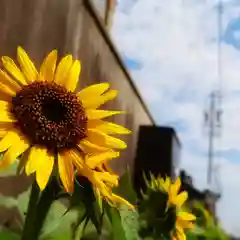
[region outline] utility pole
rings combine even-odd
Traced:
[[[219,137],[221,133],[221,118],[222,112],[218,105],[219,105],[220,100],[221,96],[220,96],[219,92],[215,91],[210,94],[210,103],[208,111],[205,111],[205,122],[208,132],[208,161],[207,178],[207,182],[210,186],[212,182],[213,163],[214,157],[214,138]]]

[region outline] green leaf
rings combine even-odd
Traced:
[[[122,197],[132,204],[135,205],[137,201],[137,196],[136,192],[135,192],[132,184],[130,171],[128,167],[126,171],[122,176],[121,175],[119,182],[119,186],[113,190],[116,194]]]
[[[66,213],[66,208],[61,202],[57,201],[55,201],[52,205],[50,210],[47,216],[46,221],[44,225],[43,230],[41,235],[41,239],[44,240],[51,239],[56,240],[60,240],[62,239],[67,240],[71,240],[72,238],[72,228],[73,224],[77,221],[78,213],[76,210],[71,210]]]
[[[188,240],[196,240],[200,238],[198,237],[203,237],[203,235],[197,235],[192,232],[188,232],[186,235]]]
[[[30,190],[28,190],[19,195],[19,197],[17,199],[15,198],[2,195],[0,195],[0,206],[8,208],[12,208],[17,207],[18,210],[23,220],[25,219],[25,213],[27,209],[29,198]]]
[[[106,206],[106,211],[111,223],[112,227],[112,231],[113,237],[112,235],[112,240],[127,240],[127,238],[125,234],[125,231],[122,224],[121,216],[118,210],[109,206]]]
[[[24,192],[16,199],[11,197],[7,197],[2,195],[0,195],[0,206],[7,207],[5,208],[10,208],[17,207],[23,219],[25,218],[25,213],[27,209],[29,198],[30,191],[28,190]]]
[[[30,193],[31,189],[29,187],[29,189],[21,194],[20,195],[17,200],[17,205],[19,212],[21,215],[23,220],[25,219],[28,206]]]
[[[24,214],[27,208],[28,203],[29,199],[29,191],[25,191],[27,192],[22,193],[17,199],[12,197],[8,197],[3,195],[0,195],[0,206],[6,208],[10,210],[11,209],[16,208],[19,213],[21,217],[21,219],[19,219],[19,216],[16,212],[16,218],[14,218],[18,226],[19,227],[15,229],[20,232],[21,232],[23,227],[23,223],[25,218],[25,214]]]
[[[126,206],[122,206],[119,210],[120,215],[121,219],[121,223],[125,232],[126,238],[128,240],[138,240],[139,238],[138,233],[139,227],[138,216],[139,218],[137,211],[128,209]]]
[[[135,210],[130,210],[127,206],[121,205],[118,210],[109,206],[107,208],[107,213],[109,218],[112,225],[113,237],[114,240],[135,240],[139,239],[138,232],[138,214]],[[126,172],[121,176],[119,182],[119,186],[113,190],[115,194],[116,194],[122,197],[135,206],[137,201],[137,196],[136,192],[135,192],[132,184],[130,172],[128,167]]]
[[[12,232],[7,229],[1,229],[0,232],[0,239],[3,240],[20,240],[21,238],[20,236],[15,233]]]
[[[199,235],[204,235],[205,231],[205,229],[196,225],[197,226],[193,227],[195,228],[190,231],[192,233],[190,234]]]
[[[92,189],[92,184],[86,178],[82,177],[78,177],[78,178],[75,182],[75,190],[73,194],[70,199],[70,209],[77,209],[81,212],[85,211],[85,214],[93,224],[98,232],[100,234],[102,226],[102,219],[103,221],[102,211],[94,194],[93,187]],[[77,225],[80,225],[80,221],[79,224]],[[80,220],[83,221],[83,219]]]

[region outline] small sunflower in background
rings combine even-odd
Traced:
[[[160,179],[159,181],[162,188],[168,195],[167,209],[172,207],[176,209],[175,212],[176,216],[175,227],[171,232],[172,239],[175,240],[182,240],[186,239],[185,232],[184,234],[184,229],[193,229],[194,227],[194,221],[196,220],[196,216],[190,213],[183,211],[181,208],[187,199],[188,195],[186,191],[179,192],[181,186],[181,182],[180,178],[177,178],[175,182],[171,185],[171,179],[167,177],[164,182],[164,179]]]
[[[155,178],[151,173],[149,182],[146,178],[147,191],[143,194],[143,198],[140,202],[140,217],[142,220],[142,226],[140,230],[140,235],[144,237],[153,236],[157,239],[161,239],[163,237],[170,237],[174,240],[185,240],[186,236],[184,230],[185,229],[192,229],[194,226],[194,222],[196,218],[193,214],[183,211],[182,207],[188,197],[188,195],[186,191],[179,192],[181,185],[181,181],[179,177],[174,183],[171,183],[171,179],[167,176],[164,181],[162,177]]]
[[[106,161],[118,157],[119,153],[113,150],[126,148],[126,144],[119,139],[111,136],[113,134],[130,134],[129,130],[116,124],[102,120],[107,117],[123,113],[119,111],[98,110],[101,105],[117,96],[117,90],[109,90],[110,85],[106,83],[95,84],[77,92],[75,92],[81,70],[80,60],[73,60],[72,55],[66,55],[57,64],[57,50],[53,51],[47,55],[38,71],[26,52],[18,46],[17,55],[18,67],[10,57],[2,56],[3,67],[0,71],[0,152],[5,152],[0,162],[0,168],[8,168],[19,156],[24,165],[27,176],[35,172],[37,182],[41,191],[45,188],[54,169],[58,169],[60,178],[65,189],[69,192],[73,191],[74,174],[76,169],[83,173],[92,183],[103,183],[105,178],[113,184],[117,185],[117,177],[107,172],[98,170],[104,167]],[[104,192],[103,186],[100,191]]]

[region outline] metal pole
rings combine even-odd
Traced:
[[[209,141],[208,158],[208,163],[207,180],[208,184],[211,184],[212,179],[213,161],[213,151],[214,147],[213,143],[215,131],[214,132],[215,124],[215,94],[213,91],[210,96],[210,103],[209,120]]]

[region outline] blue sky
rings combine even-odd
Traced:
[[[130,0],[119,0],[120,4],[115,16],[112,32],[115,43],[120,50],[135,82],[155,119],[158,124],[168,124],[175,127],[183,145],[181,160],[181,166],[194,176],[195,184],[200,188],[206,187],[207,156],[207,146],[208,140],[203,127],[203,111],[208,105],[208,93],[218,85],[217,64],[217,41],[218,36],[217,25],[217,0],[132,0],[136,3],[128,5]],[[218,214],[224,227],[228,232],[240,235],[240,227],[238,222],[240,211],[240,206],[237,201],[240,197],[240,85],[240,0],[223,0],[223,11],[222,15],[223,25],[223,31],[221,35],[223,63],[222,71],[223,81],[222,85],[223,97],[223,125],[222,138],[216,141],[215,167],[219,169],[219,174],[223,191],[223,196],[218,205]]]
[[[128,69],[132,71],[133,70],[141,70],[143,67],[142,63],[139,61],[134,59],[128,58],[130,57],[123,56],[123,59]]]

